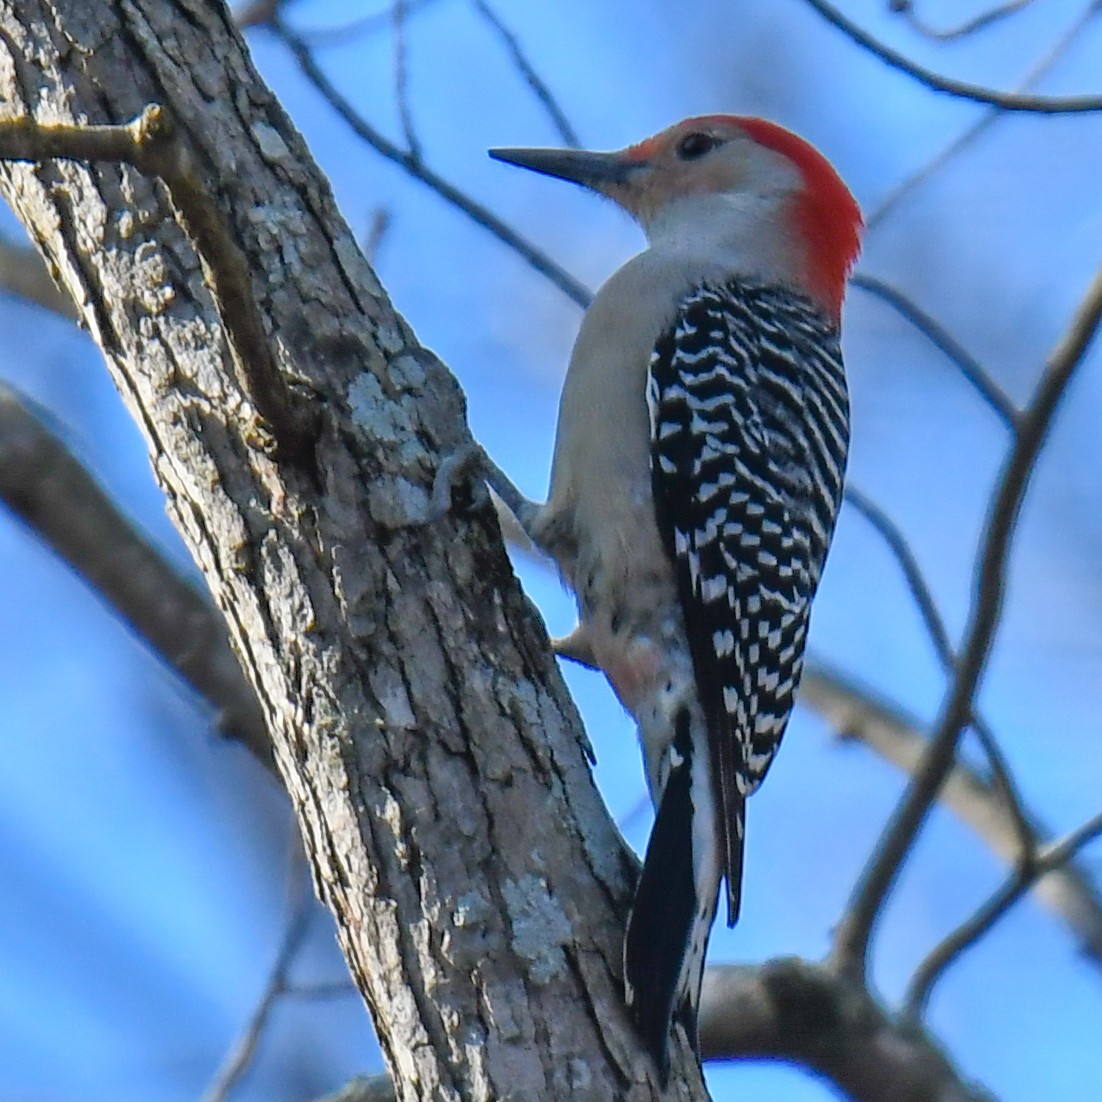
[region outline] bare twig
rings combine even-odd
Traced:
[[[287,875],[287,902],[288,914],[284,932],[264,991],[249,1021],[202,1097],[202,1102],[225,1102],[253,1060],[274,1005],[287,992],[289,971],[306,937],[312,915],[313,900],[305,872],[305,858],[296,834],[292,839]]]
[[[387,159],[399,165],[516,252],[536,270],[546,277],[579,306],[586,307],[592,297],[588,289],[545,254],[520,236],[483,205],[471,198],[427,166],[416,161],[368,123],[338,91],[317,63],[310,48],[302,38],[277,19],[269,25],[273,33],[289,48],[307,79],[357,135]]]
[[[850,483],[845,490],[846,500],[864,517],[884,541],[900,566],[943,668],[950,677],[955,672],[957,659],[932,593],[910,546],[902,532],[886,513]],[[1035,851],[1036,838],[1024,812],[1020,793],[996,737],[988,724],[977,711],[973,710],[971,724],[988,758],[993,776],[1015,826],[1021,848],[1015,863],[1029,861]]]
[[[0,499],[90,585],[152,649],[217,710],[219,726],[230,736],[240,739],[264,764],[274,769],[266,727],[256,699],[230,647],[224,622],[208,596],[186,580],[129,522],[52,429],[10,388],[0,383]]]
[[[71,321],[76,321],[77,313],[73,300],[55,284],[41,256],[31,248],[13,243],[0,235],[0,289],[42,307]]]
[[[393,13],[389,10],[372,12],[339,26],[322,28],[301,29],[299,32],[305,42],[314,48],[323,48],[346,45],[352,40],[389,29],[393,26]],[[437,0],[406,0],[406,17],[411,16],[429,7]],[[273,16],[269,16],[263,23],[270,23]]]
[[[938,322],[918,307],[910,298],[880,279],[863,273],[855,273],[850,280],[851,285],[871,294],[889,305],[920,332],[955,365],[966,380],[1012,431],[1015,426],[1017,413],[1010,399],[976,359]]]
[[[905,1012],[916,1018],[923,1014],[934,986],[953,962],[999,921],[1039,878],[1062,867],[1086,845],[1102,834],[1102,812],[1059,841],[1042,849],[1031,862],[1018,868],[974,914],[936,947],[917,967],[909,985],[904,1004]]]
[[[231,235],[213,195],[163,108],[153,103],[126,125],[86,125],[40,124],[28,117],[0,121],[0,159],[32,162],[53,159],[126,163],[164,183],[183,227],[195,246],[244,388],[287,459],[310,464],[312,442],[292,402],[286,384],[272,356],[264,324],[252,290],[252,274],[243,253]]]
[[[548,86],[531,63],[514,33],[508,28],[486,0],[472,0],[473,6],[500,37],[515,66],[547,113],[553,124],[566,145],[573,148],[580,148],[580,142],[575,130]]]
[[[978,580],[954,682],[947,695],[923,761],[860,878],[835,936],[834,963],[855,974],[864,974],[872,927],[926,816],[954,762],[958,740],[972,712],[974,696],[984,669],[1002,610],[1010,544],[1032,469],[1064,392],[1096,332],[1102,315],[1102,268],[1092,282],[1064,336],[1051,353],[1032,400],[1021,417],[1013,445],[993,494],[978,572]]]
[[[951,667],[955,661],[949,636],[931,591],[911,547],[900,529],[890,517],[850,481],[845,487],[844,498],[869,524],[884,542],[899,565],[938,656],[943,665]]]
[[[284,4],[286,0],[249,0],[239,7],[235,8],[233,13],[235,21],[240,29],[245,30],[255,26],[267,24],[277,13]]]
[[[336,981],[294,984],[289,984],[284,988],[284,993],[287,997],[308,1000],[322,1000],[355,996],[359,995],[358,990],[350,978],[342,981]]]
[[[889,66],[911,77],[932,90],[965,100],[997,107],[1004,111],[1050,114],[1085,113],[1102,111],[1102,96],[1096,95],[1061,97],[1041,96],[993,89],[940,75],[919,65],[905,55],[881,42],[846,17],[833,5],[824,0],[805,0],[809,5],[833,25],[851,38],[854,42]]]
[[[984,111],[979,118],[930,159],[896,185],[872,212],[867,214],[866,225],[870,231],[884,219],[908,194],[970,145],[1004,115],[997,106]],[[1060,37],[1030,69],[1015,89],[1016,92],[1026,92],[1046,75],[1064,55],[1092,19],[1102,11],[1102,5],[1096,0],[1089,0],[1088,4]]]
[[[415,164],[423,163],[422,147],[417,135],[409,102],[408,89],[409,74],[407,41],[405,32],[409,5],[407,0],[394,0],[392,9],[394,53],[394,72],[395,94],[399,116],[409,156]]]
[[[913,29],[924,36],[941,42],[945,42],[965,37],[994,24],[1028,6],[1034,0],[1009,0],[974,16],[952,27],[946,28],[935,28],[920,17],[916,11],[912,0],[891,0],[888,7],[892,11],[902,15]]]
[[[928,745],[922,725],[902,710],[820,662],[813,663],[803,675],[800,702],[820,715],[842,738],[858,742],[908,775],[916,774]],[[1019,829],[998,789],[959,759],[954,764],[938,796],[939,802],[961,820],[1011,868],[1019,867],[1021,851]],[[1041,879],[1033,889],[1039,901],[1064,922],[1091,963],[1102,970],[1102,898],[1088,871],[1071,862]],[[1046,843],[1051,835],[1034,814],[1023,812],[1038,847]]]

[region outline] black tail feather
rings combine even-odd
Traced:
[[[678,1000],[678,989],[695,922],[702,909],[695,885],[692,846],[693,808],[690,783],[693,748],[689,731],[690,715],[684,710],[679,716],[673,746],[677,756],[670,769],[648,845],[626,933],[624,949],[624,966],[628,1003],[644,1043],[654,1059],[663,1088],[668,1082],[670,1033],[675,1014],[696,1046],[696,984],[690,979],[689,991]]]

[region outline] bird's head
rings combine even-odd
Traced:
[[[685,120],[644,141],[616,152],[595,152],[566,149],[494,149],[489,152],[496,159],[583,185],[614,200],[637,219],[652,240],[698,210],[713,222],[717,239],[731,225],[759,220],[782,230],[801,253],[799,265],[807,292],[823,304],[836,320],[840,313],[846,278],[856,259],[863,222],[858,204],[828,160],[814,147],[791,131],[761,118],[711,114]]]

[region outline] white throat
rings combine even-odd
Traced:
[[[793,232],[785,208],[789,198],[783,194],[756,194],[741,191],[690,195],[672,201],[644,228],[652,250],[680,262],[704,269],[716,277],[742,276],[800,286],[805,257],[802,243]]]

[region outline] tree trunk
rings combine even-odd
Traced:
[[[641,1099],[659,1096],[622,1006],[619,947],[634,866],[592,785],[580,723],[548,651],[545,635],[516,584],[487,507],[424,525],[434,471],[467,437],[462,396],[453,379],[396,314],[359,252],[304,144],[256,72],[224,6],[205,0],[0,0],[0,90],[5,118],[32,115],[42,122],[125,123],[152,101],[166,106],[248,266],[268,348],[308,435],[306,453],[274,449],[257,410],[265,405],[232,353],[209,282],[162,184],[125,166],[58,161],[0,166],[0,186],[76,304],[145,436],[173,517],[205,574],[264,709],[280,771],[294,804],[321,897],[333,911],[349,966],[370,1008],[400,1099]],[[676,1098],[705,1096],[689,1056],[678,1054]]]

